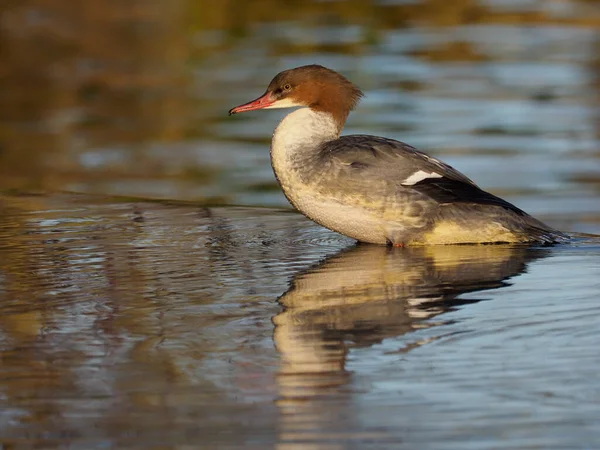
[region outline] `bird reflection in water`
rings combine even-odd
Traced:
[[[289,289],[279,300],[284,310],[274,318],[274,340],[282,359],[278,379],[279,398],[278,403],[281,413],[280,449],[326,449],[339,448],[337,442],[384,437],[352,434],[353,410],[352,390],[362,389],[346,368],[349,352],[353,349],[371,346],[389,338],[397,338],[414,330],[436,326],[445,322],[431,319],[458,306],[484,299],[460,299],[461,294],[506,286],[508,279],[524,272],[528,262],[545,256],[547,249],[504,245],[419,247],[396,249],[359,244],[329,258],[295,277]],[[403,353],[426,342],[417,342],[405,346],[399,344],[399,352]]]

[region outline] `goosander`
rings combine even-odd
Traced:
[[[397,140],[367,135],[340,135],[349,114],[363,96],[361,90],[341,74],[320,65],[308,65],[281,72],[274,77],[264,94],[257,99],[230,109],[229,115],[261,109],[299,108],[286,116],[274,131],[270,153],[274,173],[286,197],[297,210],[324,227],[363,242],[399,246],[446,244],[521,243],[554,243],[568,241],[568,236],[544,224],[510,203],[481,189],[470,179],[449,165]]]

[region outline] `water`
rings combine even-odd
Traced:
[[[366,97],[350,118],[345,132],[377,134],[404,141],[449,162],[485,188],[561,229],[600,234],[600,218],[597,213],[600,174],[598,112],[600,6],[597,1],[503,0],[476,0],[465,2],[347,0],[334,2],[310,1],[283,8],[278,0],[262,0],[255,8],[243,1],[216,3],[209,0],[117,1],[110,10],[89,3],[76,10],[65,0],[23,0],[12,4],[0,31],[6,49],[0,119],[0,187],[28,191],[63,190],[88,193],[189,200],[213,204],[288,206],[269,169],[268,142],[283,111],[263,111],[227,117],[228,109],[261,95],[276,72],[307,63],[320,63],[342,72],[365,90]]]
[[[600,142],[598,105],[600,4],[594,0],[347,1],[325,2],[148,0],[83,3],[76,8],[67,0],[23,0],[7,4],[0,21],[0,308],[0,449],[214,449],[227,448],[297,450],[378,449],[600,449],[600,328],[598,324],[600,284]],[[382,135],[408,142],[454,165],[481,185],[555,227],[573,233],[573,244],[550,247],[471,246],[395,249],[362,245],[319,227],[291,210],[276,184],[269,164],[268,143],[282,111],[263,111],[227,118],[229,108],[259,96],[277,71],[307,63],[320,63],[343,72],[367,93],[349,120],[345,132]]]
[[[398,249],[356,244],[288,211],[254,208],[210,208],[181,204],[118,202],[85,196],[3,196],[0,220],[0,388],[2,444],[7,448],[316,448],[596,448],[600,442],[598,429],[600,386],[598,379],[600,239],[581,236],[572,245],[538,248],[502,246],[454,246]]]

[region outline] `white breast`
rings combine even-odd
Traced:
[[[280,122],[273,135],[271,150],[271,160],[274,171],[287,196],[293,201],[292,197],[295,191],[301,188],[301,172],[303,168],[303,162],[315,157],[318,153],[318,147],[323,143],[335,139],[339,136],[337,125],[329,113],[316,112],[308,108],[301,108],[289,114]]]
[[[319,155],[318,148],[322,143],[339,138],[338,125],[329,114],[313,111],[308,108],[301,108],[285,117],[274,132],[271,149],[271,156],[273,168],[285,194],[295,207],[310,218],[324,226],[360,240],[381,243],[385,243],[385,237],[378,218],[370,216],[369,212],[352,202],[342,204],[334,198],[329,198],[319,193],[315,186],[307,183],[302,175],[302,170],[310,170],[311,163],[302,164]]]
[[[338,127],[330,114],[314,111],[309,108],[301,108],[289,114],[283,119],[275,130],[272,141],[271,152],[273,166],[280,180],[288,175],[291,170],[290,163],[315,153],[318,146],[325,142],[339,137]]]

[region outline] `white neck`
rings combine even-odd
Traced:
[[[271,149],[271,160],[276,175],[284,188],[289,175],[298,167],[315,155],[316,151],[321,144],[339,137],[338,125],[330,114],[314,111],[309,108],[302,108],[288,114],[280,123],[273,134]]]

